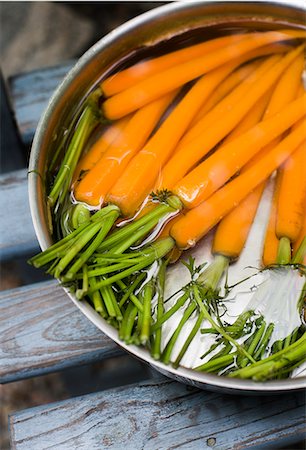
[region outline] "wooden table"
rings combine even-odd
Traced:
[[[302,392],[278,396],[234,396],[203,391],[183,385],[152,373],[151,378],[132,385],[123,386],[13,413],[9,418],[12,449],[39,450],[54,448],[58,450],[82,449],[89,450],[112,448],[117,449],[216,449],[221,450],[259,448],[275,449],[280,448],[293,449],[305,436],[304,416],[305,412],[305,400]],[[0,293],[0,383],[6,383],[91,363],[113,357],[122,358],[123,351],[84,317],[72,303],[54,280],[32,284]],[[9,208],[9,214],[2,215],[0,226],[0,253],[3,260],[11,260],[17,257],[27,257],[39,251],[30,216],[27,195],[27,173],[26,168],[1,175],[0,210],[5,211]],[[55,87],[73,63],[69,62],[64,65],[19,76],[10,80],[10,90],[20,135],[25,146],[30,143],[39,117]]]

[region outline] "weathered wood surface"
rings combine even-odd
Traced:
[[[39,375],[95,361],[122,354],[122,350],[99,330],[79,311],[56,281],[48,281],[8,291],[1,292],[0,299],[0,383],[9,382]]]
[[[38,251],[39,247],[35,234],[30,214],[27,184],[27,169],[22,169],[17,171],[11,172],[0,176],[0,210],[2,211],[0,223],[0,256],[1,260],[10,259],[17,257],[27,256]]]
[[[163,379],[159,381],[142,382],[136,385],[109,390],[19,412],[10,417],[10,425],[12,440],[12,449],[23,450],[41,450],[53,448],[60,450],[67,450],[84,448],[94,450],[110,448],[115,449],[189,449],[193,450],[214,448],[220,450],[266,448],[276,448],[283,443],[292,449],[291,444],[302,438],[305,429],[303,396],[295,394],[278,397],[236,397],[200,391],[174,382]]]
[[[58,66],[41,69],[22,74],[17,75],[9,79],[11,100],[15,110],[15,116],[19,131],[23,141],[27,145],[31,143],[34,134],[39,120],[51,97],[57,87],[74,64],[74,61],[69,61],[64,64]]]

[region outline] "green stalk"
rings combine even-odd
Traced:
[[[122,332],[122,339],[123,339],[125,343],[129,344],[133,341],[131,336],[132,332],[134,326],[138,311],[136,307],[131,303],[130,303],[126,309],[126,313],[124,319],[125,321],[124,326]]]
[[[136,220],[114,231],[103,243],[99,248],[99,251],[103,251],[105,250],[112,251],[111,249],[118,244],[126,241],[126,239],[138,231],[140,228],[148,223],[157,224],[160,218],[171,212],[175,212],[175,210],[168,205],[164,204],[160,204],[153,210],[139,219]]]
[[[276,263],[281,265],[285,264],[289,264],[291,260],[291,243],[288,237],[282,237],[279,242]]]
[[[198,284],[203,285],[207,288],[209,288],[214,291],[215,291],[218,285],[223,274],[227,269],[229,265],[229,258],[225,256],[221,255],[216,255],[211,263],[203,272],[197,279]]]
[[[236,370],[229,374],[230,377],[248,379],[261,380],[270,379],[276,376],[278,371],[283,368],[292,363],[296,364],[300,359],[300,361],[305,357],[306,349],[306,333],[304,333],[300,339],[288,347],[277,352],[265,359],[254,363],[241,369]]]
[[[258,329],[255,332],[249,346],[248,346],[247,350],[249,354],[253,356],[256,349],[265,331],[266,325],[265,321],[263,320],[260,325]],[[248,363],[248,359],[247,358],[243,358],[240,364],[241,367],[245,367]]]
[[[166,346],[162,354],[161,359],[165,364],[169,364],[174,346],[181,331],[183,327],[188,320],[192,314],[196,309],[196,305],[193,301],[186,309],[180,321],[171,337]]]
[[[119,303],[119,306],[122,307],[126,301],[139,285],[143,280],[146,276],[146,274],[144,273],[140,273],[126,291]],[[141,306],[142,308],[142,305]]]
[[[156,322],[152,325],[151,330],[152,333],[159,329],[163,324],[165,322],[176,312],[183,306],[189,298],[189,291],[186,291],[179,299],[169,310],[156,320]]]
[[[51,191],[48,197],[48,203],[53,207],[60,196],[61,201],[67,194],[73,174],[82,151],[88,138],[98,123],[98,120],[96,116],[93,112],[91,106],[86,106],[80,117],[79,121],[74,132],[70,143],[68,147],[60,168],[57,174]]]
[[[90,265],[89,276],[89,277],[96,276],[100,276],[115,272],[117,272],[127,267],[132,266],[134,267],[136,263],[132,260],[124,260],[121,262],[119,262],[111,265],[99,267],[98,265],[93,266],[96,268],[92,269]],[[77,275],[76,279],[80,278]]]
[[[99,313],[100,313],[103,318],[106,319],[108,318],[108,315],[106,310],[99,290],[95,290],[91,296],[90,297],[93,303],[95,310]],[[95,286],[96,284],[96,279],[95,277],[91,277],[89,281],[90,286]]]
[[[104,220],[100,226],[101,227],[97,235],[91,243],[75,262],[62,279],[65,281],[69,281],[73,279],[78,271],[87,261],[92,255],[97,248],[102,242],[112,227],[116,219],[118,218],[119,214],[117,211],[113,211],[107,215]]]
[[[146,283],[143,289],[143,308],[142,325],[140,335],[140,340],[141,344],[145,345],[149,340],[150,332],[150,327],[152,318],[151,315],[151,304],[154,291],[153,286],[153,281],[151,280],[147,283]]]
[[[302,264],[306,255],[306,236],[305,236],[295,254],[293,258],[292,259],[292,263],[295,264]]]
[[[225,332],[223,328],[218,325],[212,318],[208,312],[202,301],[198,290],[198,286],[194,285],[193,289],[194,293],[194,297],[201,311],[203,312],[204,318],[208,320],[212,326],[212,327],[216,329],[221,336],[225,339],[230,342],[236,347],[238,351],[246,356],[251,362],[255,362],[252,356],[241,346],[227,333]]]
[[[209,360],[209,361],[193,369],[199,371],[212,372],[217,372],[222,369],[226,367],[227,367],[234,362],[235,358],[235,354],[231,353],[233,354],[227,354],[218,358]]]
[[[199,329],[204,318],[203,313],[200,313],[195,324],[192,329],[182,348],[179,353],[179,354],[173,364],[173,367],[176,368],[178,367],[189,346],[197,333]]]
[[[94,223],[87,226],[86,232],[82,233],[78,240],[75,241],[71,247],[66,253],[65,255],[60,261],[55,270],[54,275],[57,278],[59,278],[61,274],[69,264],[75,257],[88,243],[95,235],[99,232],[101,225],[100,223]]]
[[[162,239],[155,242],[149,246],[141,261],[130,268],[127,269],[98,283],[96,288],[100,289],[101,287],[109,285],[114,283],[121,279],[129,276],[136,272],[141,270],[149,266],[154,262],[159,259],[165,256],[173,247],[175,243],[171,236],[166,238]],[[89,288],[88,294],[93,293],[92,288]]]
[[[156,316],[157,322],[162,318],[164,311],[164,294],[166,275],[166,270],[168,261],[163,261],[158,273],[157,282],[158,297],[157,302],[157,307]],[[162,329],[159,327],[156,331],[153,340],[151,350],[151,355],[155,360],[159,360],[161,356],[161,347]],[[151,328],[152,331],[152,325]]]
[[[270,323],[267,328],[265,333],[263,337],[259,347],[255,353],[254,356],[254,358],[257,362],[257,360],[262,359],[267,349],[267,347],[274,329],[274,324],[272,323]]]

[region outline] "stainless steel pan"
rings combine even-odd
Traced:
[[[204,29],[206,33],[211,27],[240,28],[269,30],[283,27],[306,28],[306,3],[294,0],[289,1],[207,1],[203,0],[171,3],[148,12],[126,23],[110,33],[99,41],[82,56],[55,92],[38,126],[34,139],[31,153],[29,171],[29,192],[31,212],[36,233],[42,249],[47,248],[51,242],[47,216],[44,177],[37,174],[44,174],[48,163],[48,157],[55,149],[57,140],[71,120],[86,94],[99,79],[116,65],[118,61],[123,59],[136,49],[152,45],[176,35],[182,34],[188,30]],[[97,327],[133,355],[146,362],[159,371],[168,376],[182,382],[194,385],[201,388],[246,394],[254,393],[277,393],[305,388],[305,378],[286,379],[262,383],[216,376],[182,368],[174,369],[152,359],[146,350],[133,346],[128,346],[119,341],[116,330],[109,325],[86,303],[77,301],[72,295],[67,292],[73,302]]]

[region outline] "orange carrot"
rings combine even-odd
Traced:
[[[148,105],[137,111],[128,123],[124,130],[101,157],[92,169],[85,174],[80,183],[76,185],[74,192],[75,198],[92,206],[102,205],[107,193],[123,172],[129,161],[146,142],[164,112],[176,95],[177,90]]]
[[[262,62],[259,58],[254,61],[248,62],[237,69],[231,74],[222,82],[218,86],[205,103],[197,115],[192,122],[191,127],[192,127],[200,120],[227,95],[250,75],[259,65]],[[257,50],[258,54],[259,55],[255,55],[255,52],[249,52],[249,60],[256,56],[261,57],[266,54],[268,55],[273,54],[287,52],[293,48],[289,45],[283,44],[274,44],[262,47]]]
[[[212,228],[253,190],[260,184],[270,176],[272,172],[288,158],[302,143],[305,145],[306,128],[306,120],[303,120],[297,128],[289,133],[283,140],[259,161],[243,173],[217,191],[208,199],[195,208],[190,211],[173,225],[170,234],[175,239],[176,243],[181,250],[195,245],[197,241],[203,237]]]
[[[278,238],[287,237],[292,243],[297,240],[301,231],[303,224],[303,218],[306,212],[306,147],[301,146],[298,150],[294,152],[281,168],[281,180],[278,198],[277,207],[276,227],[275,230]]]
[[[223,79],[240,63],[239,59],[234,61],[212,71],[204,77],[198,80],[168,117],[143,149],[132,159],[125,172],[113,187],[107,196],[108,201],[117,204],[125,215],[133,216],[136,210],[150,192],[161,169],[169,157],[197,112],[218,83]]]
[[[175,184],[185,176],[188,171],[204,157],[223,138],[234,128],[261,96],[265,94],[273,85],[282,73],[296,57],[302,51],[301,47],[291,52],[273,66],[267,71],[265,71],[266,66],[271,59],[258,68],[251,83],[246,80],[237,90],[244,93],[238,102],[236,98],[240,96],[234,91],[211,111],[202,120],[207,125],[200,130],[200,134],[185,145],[181,142],[177,150],[172,158],[168,162],[162,171],[157,188],[163,188],[172,189]],[[255,75],[261,75],[258,80]]]
[[[229,61],[254,49],[270,43],[291,39],[292,35],[282,32],[271,31],[262,33],[249,33],[248,38],[237,43],[219,49],[215,51],[168,69],[146,78],[135,85],[109,98],[104,102],[103,106],[104,116],[112,120],[117,119],[122,117],[167,93]],[[305,37],[305,32],[296,31],[295,36]]]
[[[233,35],[225,36],[209,40],[192,46],[168,53],[159,57],[137,63],[130,67],[112,75],[101,83],[101,87],[105,96],[110,96],[115,94],[132,86],[142,80],[157,73],[177,65],[188,61],[216,50],[222,47],[247,39],[247,34],[235,34]]]
[[[73,178],[73,183],[78,180],[79,177],[82,172],[86,172],[94,167],[95,163],[96,164],[107,149],[113,142],[116,139],[122,134],[130,118],[131,117],[127,116],[109,126],[81,159],[78,164],[75,171]]]
[[[220,254],[232,260],[237,259],[243,249],[248,236],[265,186],[265,182],[258,186],[228,214],[220,221],[214,235],[212,250],[213,254]],[[233,131],[224,142],[229,142],[259,122],[263,115],[270,97],[263,96],[250,111],[245,118]],[[243,168],[242,173],[250,167],[250,164],[246,164]]]
[[[269,118],[264,120],[245,133],[226,145],[222,146],[211,156],[193,170],[178,183],[174,187],[173,191],[181,200],[187,208],[191,208],[197,205],[206,199],[227,181],[263,147],[285,131],[305,115],[306,107],[306,93],[303,96],[292,102],[278,113]]]
[[[258,186],[235,208],[221,220],[214,235],[213,248],[213,252],[234,259],[238,257],[243,249],[255,216],[266,182],[266,180]],[[276,87],[270,100],[269,105],[265,113],[265,117],[268,117],[290,102],[296,96],[296,92],[301,75],[302,67],[299,61],[295,61],[287,70],[281,78]],[[275,232],[276,205],[274,205],[274,213],[272,218],[265,245],[264,260],[271,264],[276,261],[278,242]],[[230,142],[235,137],[240,134],[251,125],[251,119],[254,123],[263,115],[263,108],[269,99],[261,100],[261,105],[259,101],[248,115],[231,134],[225,142]],[[242,168],[242,174],[258,161],[272,148],[270,144],[262,150],[248,163]],[[294,158],[298,151],[297,149],[290,157]],[[280,138],[275,138],[274,145],[279,142]],[[239,229],[239,233],[234,231]]]
[[[280,179],[280,175],[278,172],[274,184],[274,189],[271,207],[270,212],[269,219],[265,233],[265,237],[263,249],[262,260],[263,266],[265,267],[276,263],[277,255],[278,251],[279,241],[275,233],[275,229],[277,210],[277,201],[279,193]]]

